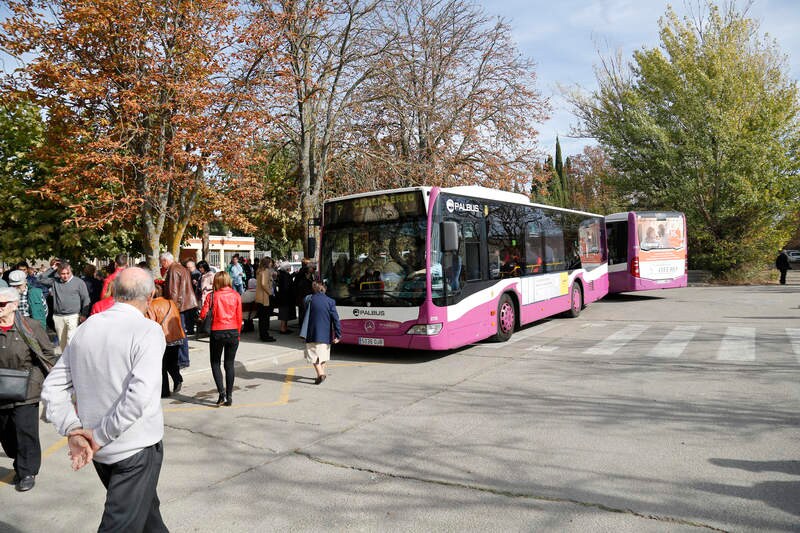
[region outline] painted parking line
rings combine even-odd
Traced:
[[[67,442],[67,438],[63,437],[42,452],[42,461],[52,455],[66,446]],[[14,473],[13,468],[12,471],[1,479],[0,478],[0,483],[4,483],[8,485],[12,484]]]
[[[717,360],[724,361],[734,361],[743,362],[755,360],[755,352],[756,328],[750,327],[745,327],[731,326],[726,329],[725,335],[719,348],[717,355]]]
[[[676,327],[648,352],[647,356],[651,357],[666,358],[676,358],[681,356],[690,342],[701,328],[699,325],[686,325]]]
[[[599,343],[585,350],[583,353],[589,355],[611,355],[646,331],[651,326],[642,324],[633,324],[627,326],[608,337]]]

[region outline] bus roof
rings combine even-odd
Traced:
[[[550,209],[602,218],[604,215],[577,210],[553,206],[531,202],[528,196],[522,193],[509,192],[476,185],[469,186],[459,186],[442,188],[441,191],[445,193],[516,204],[529,205]],[[332,202],[376,195],[398,193],[413,191],[421,191],[430,193],[433,187],[427,186],[412,187],[374,191],[343,196],[326,200],[326,202]]]
[[[644,210],[640,211],[628,211],[615,213],[606,215],[605,219],[608,221],[614,221],[627,220],[629,213],[633,213],[638,216],[642,215],[647,216],[659,215],[660,216],[683,216],[682,212],[671,210],[662,211],[648,210]]]

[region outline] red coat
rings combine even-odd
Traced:
[[[115,302],[113,296],[109,296],[102,299],[97,302],[92,306],[90,316],[104,311],[111,308]]]
[[[242,321],[242,306],[240,294],[229,287],[224,288],[213,292],[205,298],[200,315],[201,321],[205,318],[209,310],[213,298],[213,310],[212,331],[227,330],[232,330],[241,331]]]

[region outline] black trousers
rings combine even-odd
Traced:
[[[170,394],[170,391],[168,375],[172,377],[174,384],[182,383],[183,379],[180,373],[179,362],[179,355],[180,345],[175,345],[171,346],[167,345],[162,360],[162,396]]]
[[[163,458],[163,442],[158,442],[128,458],[110,465],[94,462],[94,467],[107,491],[104,511],[98,532],[127,532],[132,533],[149,532],[169,532],[160,515],[160,502],[157,495],[157,486]]]
[[[780,283],[781,285],[785,285],[786,284],[786,280],[787,270],[781,269],[780,272]]]
[[[212,331],[210,341],[210,361],[212,373],[218,392],[223,395],[223,390],[228,398],[232,397],[235,374],[234,366],[236,353],[239,345],[238,331],[234,330],[225,330],[221,331]],[[223,381],[220,366],[223,350],[224,352],[225,383],[223,388]]]
[[[39,404],[35,403],[7,409],[0,409],[0,443],[6,455],[13,460],[13,467],[19,478],[31,475],[38,475],[41,464],[41,449],[39,437]]]
[[[259,323],[259,338],[263,341],[267,340],[270,336],[269,330],[270,320],[272,313],[272,308],[261,304],[257,304],[257,316]]]

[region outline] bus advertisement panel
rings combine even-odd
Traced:
[[[339,309],[345,343],[420,349],[448,350],[490,337],[505,342],[519,326],[562,312],[576,317],[585,305],[602,297],[608,290],[606,239],[604,219],[598,215],[534,204],[524,195],[478,187],[438,188],[421,187],[348,196],[328,201],[324,204],[320,265],[320,273]]]
[[[606,216],[609,256],[609,292],[613,293],[684,287],[688,284],[686,233],[686,223],[684,213],[669,212],[630,212],[618,213]]]

